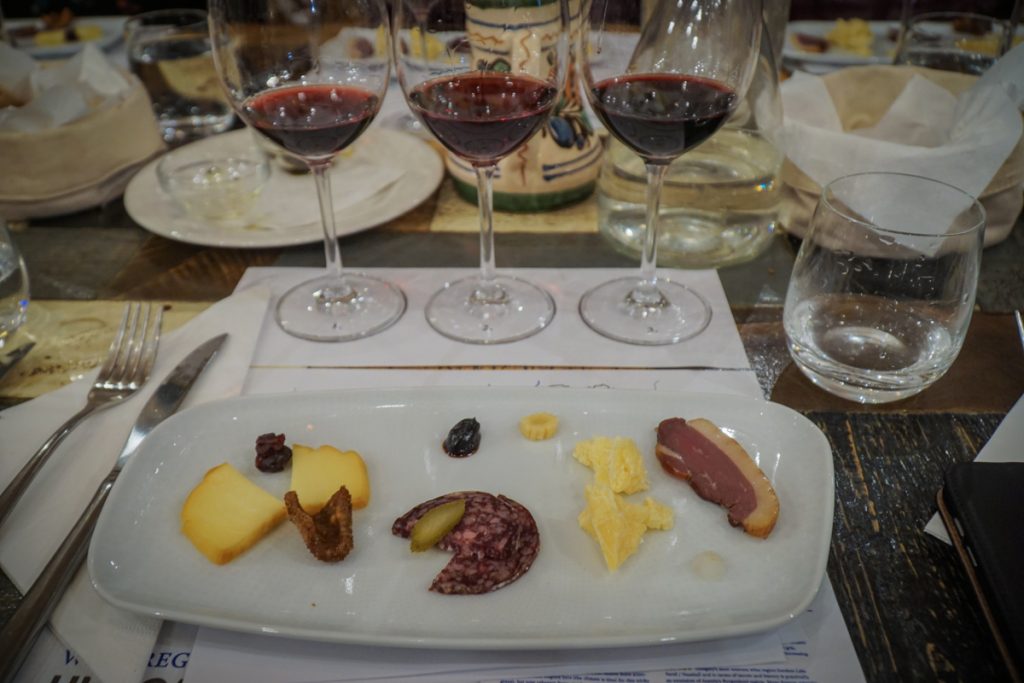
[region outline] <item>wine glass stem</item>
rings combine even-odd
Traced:
[[[324,236],[324,245],[327,276],[336,283],[331,287],[331,292],[324,291],[317,297],[338,302],[350,298],[353,292],[344,279],[340,251],[337,238],[332,195],[329,174],[331,163],[322,163],[310,164],[310,169],[315,181],[321,215],[321,219]]]
[[[660,200],[664,180],[669,164],[647,163],[646,208],[646,227],[641,257],[640,283],[631,295],[640,303],[656,303],[662,299],[656,283],[657,251],[659,224]]]
[[[493,177],[496,170],[496,165],[488,165],[475,167],[478,187],[478,204],[480,224],[480,283],[473,297],[483,303],[502,303],[506,296],[502,287],[494,282],[496,269],[495,260],[493,225],[493,195],[492,191]]]

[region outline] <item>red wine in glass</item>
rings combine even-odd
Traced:
[[[243,0],[209,0],[210,34],[214,64],[229,102],[255,135],[301,161],[310,169],[321,220],[326,269],[323,274],[296,284],[275,299],[275,319],[281,329],[292,336],[321,342],[355,340],[375,334],[394,324],[404,313],[407,301],[400,287],[372,275],[343,269],[330,181],[334,158],[366,132],[379,110],[389,84],[390,28],[387,0],[350,0],[326,2],[319,0],[290,0],[284,3]],[[354,30],[378,37],[355,51],[337,49],[337,41]]]
[[[649,163],[667,163],[706,140],[720,128],[735,108],[739,100],[733,90],[726,85],[712,79],[680,74],[660,73],[631,75],[607,79],[592,86],[592,100],[596,114],[615,136]]]
[[[417,38],[445,47],[430,55],[424,46],[419,55],[397,48],[394,55],[399,84],[409,106],[423,126],[455,158],[474,168],[480,229],[480,267],[477,272],[448,282],[428,300],[425,310],[426,321],[437,332],[456,341],[477,344],[499,344],[524,339],[545,329],[555,316],[555,303],[549,292],[520,277],[499,272],[496,267],[493,216],[493,182],[501,159],[520,153],[545,123],[559,101],[568,69],[570,0],[518,0],[493,3],[488,0],[404,0],[393,3],[394,46],[414,45]],[[530,191],[524,174],[522,180],[524,191]]]
[[[331,157],[351,144],[371,122],[379,107],[378,97],[374,93],[352,86],[321,84],[289,86],[260,93],[246,100],[242,107],[248,121],[263,134],[290,152],[304,159],[319,159]]]
[[[638,274],[606,281],[582,295],[579,305],[580,316],[592,330],[610,339],[641,345],[675,344],[701,333],[711,321],[711,306],[699,293],[657,270],[658,227],[662,186],[671,163],[719,132],[745,97],[757,63],[763,21],[758,4],[745,0],[687,0],[683,2],[655,2],[638,24],[622,23],[614,17],[620,0],[590,0],[583,16],[580,46],[581,73],[592,108],[611,134],[645,161],[647,182],[640,269]]]
[[[491,165],[509,154],[532,136],[545,120],[557,97],[557,90],[552,84],[529,76],[496,72],[471,72],[441,77],[419,84],[409,94],[409,102],[420,115],[424,123],[444,146],[475,165]]]

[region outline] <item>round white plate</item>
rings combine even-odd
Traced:
[[[149,231],[172,240],[207,246],[243,248],[268,248],[314,243],[323,240],[313,176],[289,174],[273,163],[271,176],[257,200],[247,226],[228,226],[206,222],[190,215],[160,187],[156,170],[159,157],[142,169],[129,183],[124,196],[125,208],[133,220]],[[416,207],[434,192],[443,178],[444,168],[440,157],[430,146],[410,135],[375,126],[365,133],[352,148],[352,154],[339,157],[332,172],[332,191],[338,236],[346,236],[385,223]],[[211,158],[221,155],[253,135],[247,128],[193,142],[206,148]],[[363,188],[364,199],[352,202],[350,181],[358,177],[386,177],[380,188]]]
[[[102,50],[108,50],[123,39],[123,27],[127,17],[79,17],[74,20],[77,25],[92,25],[97,26],[102,30],[102,34],[97,40],[67,43],[58,45],[48,46],[35,45],[33,38],[23,38],[15,40],[15,47],[37,58],[60,58],[72,56],[78,52],[87,44],[93,44]],[[5,22],[5,28],[10,31],[27,26],[38,25],[39,19],[12,19]]]
[[[889,39],[890,29],[899,28],[899,21],[874,21],[868,22],[874,37],[871,55],[860,55],[836,48],[832,48],[822,53],[807,52],[797,47],[793,40],[794,34],[800,33],[823,38],[836,26],[835,21],[795,21],[788,24],[783,56],[788,59],[808,64],[844,66],[875,64],[891,64],[894,58],[897,42]]]

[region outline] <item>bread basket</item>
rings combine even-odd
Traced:
[[[56,128],[30,132],[0,131],[0,152],[5,172],[0,174],[0,216],[9,220],[54,216],[92,208],[119,196],[135,171],[145,162],[165,148],[146,90],[135,77],[125,73],[133,85],[126,97],[101,107],[82,118]]]
[[[976,80],[976,76],[909,66],[866,66],[846,68],[828,74],[822,77],[845,131],[873,126],[880,120],[914,75],[920,75],[956,95],[970,88]],[[987,214],[987,224],[984,241],[986,247],[998,243],[1009,235],[1024,205],[1024,137],[1022,137],[979,198]],[[782,166],[781,177],[783,182],[780,218],[785,231],[801,237],[806,233],[821,190],[820,186],[787,159]]]

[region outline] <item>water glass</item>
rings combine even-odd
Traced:
[[[206,12],[192,9],[173,9],[148,12],[131,17],[125,24],[125,39],[130,69],[141,81],[149,94],[166,142],[178,144],[228,130],[234,121],[234,113],[223,93],[213,65]]]
[[[971,196],[943,182],[912,175],[879,172],[849,175],[825,186],[795,262],[785,302],[783,320],[789,351],[798,368],[815,384],[842,398],[863,403],[887,403],[917,394],[939,379],[953,363],[963,345],[975,298],[985,222],[984,208]]]
[[[0,218],[0,348],[3,348],[10,337],[24,322],[29,301],[29,284],[27,271],[24,261],[12,239],[4,221]]]
[[[911,18],[904,30],[895,60],[896,64],[904,64],[981,76],[1003,53],[1008,39],[1009,23],[988,16],[962,12],[934,12],[917,15]]]

